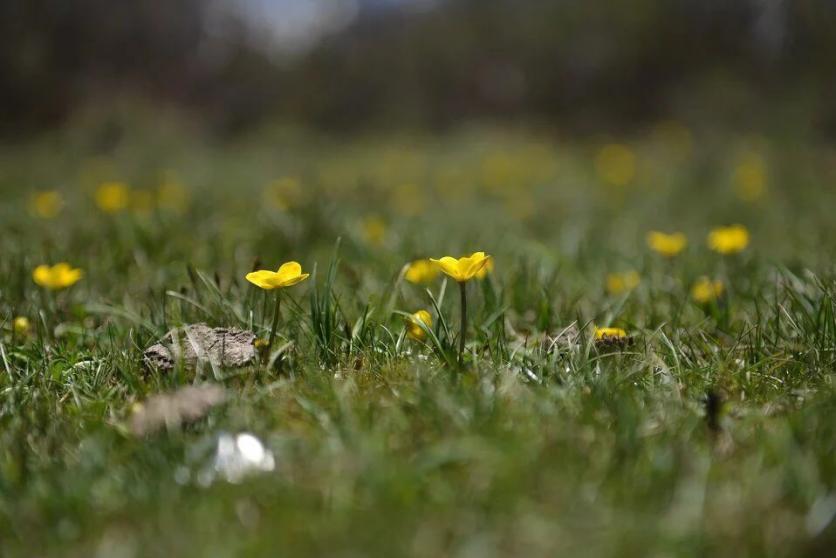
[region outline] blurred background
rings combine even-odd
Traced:
[[[758,131],[793,129],[831,140],[836,133],[836,2],[825,0],[609,0],[605,2],[566,0],[171,0],[164,2],[114,2],[110,0],[4,0],[0,5],[0,119],[6,143],[63,124],[85,110],[131,102],[181,111],[208,134],[225,138],[271,122],[283,122],[333,133],[392,129],[445,130],[476,120],[585,134],[628,131],[652,122],[675,120],[696,127],[708,125]]]

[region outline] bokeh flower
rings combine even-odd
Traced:
[[[687,244],[687,238],[682,232],[675,232],[670,234],[658,231],[650,231],[647,235],[647,243],[650,248],[657,253],[666,257],[674,257],[684,250]]]
[[[438,266],[428,259],[420,259],[409,262],[405,275],[405,279],[412,283],[419,284],[428,283],[435,279],[440,272]]]
[[[635,288],[640,284],[640,276],[636,270],[626,271],[627,272],[613,273],[609,274],[606,279],[606,288],[608,293],[612,295],[616,295],[633,290]]]
[[[634,179],[636,172],[636,159],[635,155],[631,149],[625,145],[619,144],[609,144],[601,148],[596,156],[595,165],[599,178],[608,184],[615,186],[626,186]]]
[[[426,337],[426,333],[421,324],[423,324],[428,328],[432,327],[432,323],[433,323],[431,314],[425,310],[419,310],[411,315],[407,322],[407,334],[412,338],[419,341],[423,341]]]
[[[156,202],[154,192],[147,189],[138,189],[130,192],[130,206],[133,211],[138,214],[143,214],[147,215],[153,211]]]
[[[190,195],[189,190],[175,177],[173,172],[169,171],[164,176],[162,183],[158,186],[156,194],[157,204],[159,208],[176,213],[183,213],[188,207]]]
[[[245,277],[247,281],[265,290],[269,290],[291,286],[296,284],[308,278],[309,273],[302,273],[302,269],[300,263],[293,261],[282,264],[276,272],[265,270],[260,270],[248,273]]]
[[[734,168],[733,175],[733,179],[734,189],[737,197],[746,202],[755,202],[761,198],[766,191],[767,181],[767,172],[765,160],[761,155],[755,152],[748,152],[741,157]]]
[[[31,326],[28,318],[24,316],[19,316],[14,318],[12,326],[15,334],[19,336],[23,336],[28,334]]]
[[[693,300],[700,304],[708,304],[718,299],[724,292],[725,288],[723,283],[719,280],[713,280],[707,277],[701,277],[692,285],[691,294]]]
[[[613,349],[622,349],[631,344],[632,339],[623,328],[605,327],[603,328],[595,327],[594,336],[594,340],[596,347],[604,349],[610,348]]]
[[[302,204],[303,194],[301,183],[298,178],[287,176],[274,181],[267,186],[264,191],[264,197],[266,202],[272,207],[280,211],[288,211]]]
[[[458,282],[463,283],[468,281],[477,276],[489,262],[491,257],[482,252],[475,252],[469,256],[463,257],[457,259],[450,256],[446,256],[439,259],[431,259],[431,261],[438,265],[443,272],[454,279]]]
[[[130,199],[130,190],[128,186],[121,182],[107,182],[100,185],[95,192],[95,201],[97,206],[103,211],[110,214],[117,213],[125,209],[129,205]]]
[[[37,192],[31,197],[29,205],[31,213],[40,218],[45,219],[50,219],[54,218],[60,213],[63,208],[64,203],[63,198],[59,192],[55,190],[47,190]]]
[[[708,246],[714,251],[724,255],[734,254],[742,251],[748,246],[750,237],[748,230],[743,225],[732,225],[725,227],[719,227],[712,230],[708,236]]]
[[[81,269],[74,268],[69,264],[65,262],[61,262],[52,266],[46,265],[40,265],[35,268],[32,275],[35,283],[42,287],[52,290],[60,290],[71,286],[77,282],[82,278],[83,274]]]
[[[381,218],[377,216],[368,216],[361,223],[361,228],[364,238],[369,244],[377,246],[382,245],[385,239],[387,229],[385,221]]]
[[[624,329],[620,328],[610,327],[606,327],[602,328],[596,327],[594,335],[596,341],[604,340],[609,338],[616,339],[624,339],[628,337],[627,333]]]

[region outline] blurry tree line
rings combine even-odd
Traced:
[[[362,2],[353,23],[291,58],[265,50],[256,30],[230,16],[219,34],[208,1],[4,0],[0,5],[0,115],[6,137],[59,124],[80,107],[103,104],[127,96],[180,106],[201,116],[216,132],[231,133],[274,118],[330,130],[355,130],[383,126],[412,126],[442,129],[469,118],[486,118],[588,129],[622,127],[679,114],[728,122],[774,116],[775,107],[787,106],[786,118],[798,118],[819,131],[836,136],[836,1],[816,0],[440,0],[427,10],[411,10],[408,3]]]

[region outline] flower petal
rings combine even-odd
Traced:
[[[445,256],[440,259],[432,259],[430,260],[438,265],[444,273],[452,277],[457,281],[461,281],[465,280],[461,272],[460,262],[454,258],[449,256]]]
[[[468,258],[461,258],[466,261],[465,275],[468,280],[472,278],[480,272],[487,264],[490,259],[490,256],[486,256],[484,252],[476,252]]]
[[[245,277],[247,281],[263,289],[272,289],[276,288],[272,281],[277,274],[275,272],[267,270],[259,270],[257,271],[248,273]]]
[[[286,279],[280,283],[276,280],[276,287],[286,287],[294,285],[308,278],[309,274],[305,272],[304,274],[300,274],[296,276]]]

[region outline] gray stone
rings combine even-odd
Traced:
[[[199,364],[209,364],[214,367],[242,367],[255,362],[257,354],[254,345],[256,335],[250,331],[232,328],[212,328],[200,322],[173,329],[164,336],[159,343],[153,345],[144,351],[144,362],[147,367],[162,370],[172,370],[178,361],[182,360],[186,368],[193,369]]]

